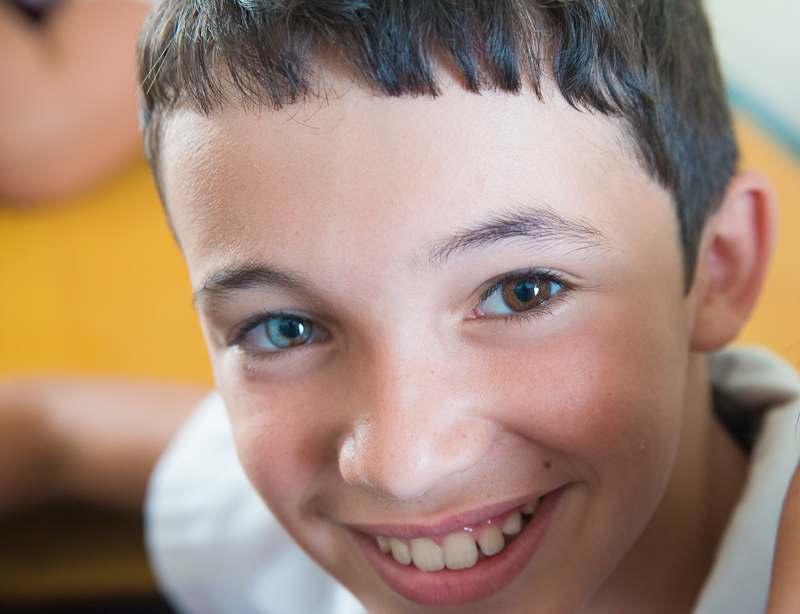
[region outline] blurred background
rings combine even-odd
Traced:
[[[133,62],[122,59],[116,67],[110,61],[79,86],[84,89],[110,83],[101,71],[117,71],[122,102],[100,122],[102,110],[91,111],[92,122],[101,126],[93,132],[81,127],[80,134],[91,135],[90,149],[102,152],[85,177],[60,162],[49,172],[44,154],[33,166],[33,177],[23,186],[11,184],[0,196],[0,377],[40,374],[150,380],[211,386],[211,374],[191,303],[190,288],[181,257],[173,241],[135,133]],[[745,165],[763,169],[772,177],[780,200],[782,222],[775,262],[755,315],[739,341],[764,344],[800,367],[800,109],[800,37],[794,32],[800,20],[800,3],[795,0],[707,0],[735,112]],[[0,516],[0,612],[168,612],[167,606],[158,599],[143,549],[140,513],[59,500]],[[2,3],[0,15],[0,122],[1,135],[11,134],[28,110],[9,93],[34,73],[20,68],[25,57],[10,47],[12,23],[34,38],[55,35],[48,48],[57,60],[60,47],[80,39],[82,57],[111,58],[110,48],[131,49],[146,6],[121,0],[62,1],[54,9],[27,8],[23,22]],[[36,95],[42,104],[41,115],[26,119],[34,131],[53,136],[56,128],[44,120],[69,107],[67,93],[41,87]],[[54,32],[49,20],[61,19],[74,4],[98,17],[93,34]],[[107,152],[97,144],[116,134],[127,134],[125,143]],[[11,175],[19,156],[0,158],[0,177]],[[84,15],[67,19],[70,29],[93,21]],[[61,184],[49,186],[46,177],[66,175]],[[81,153],[68,151],[61,159],[79,160]],[[52,18],[46,11],[65,11]],[[118,36],[108,22],[120,27]]]
[[[800,100],[800,37],[797,33],[797,25],[800,21],[800,3],[795,0],[765,0],[758,2],[743,0],[704,0],[713,24],[717,45],[732,101],[742,111],[757,120],[761,128],[766,130],[796,155],[800,155],[800,110],[797,105]]]
[[[795,29],[800,20],[800,3],[795,0],[765,0],[758,2],[743,0],[703,0],[711,20],[731,102],[738,118],[739,133],[743,154],[743,165],[761,168],[772,178],[778,193],[781,216],[778,246],[766,288],[754,317],[741,336],[741,342],[763,343],[796,365],[800,366],[800,108],[800,38]]]

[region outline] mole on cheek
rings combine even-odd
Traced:
[[[544,464],[545,469],[551,469],[552,465],[552,463],[548,460],[549,461],[545,461]]]

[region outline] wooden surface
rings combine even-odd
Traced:
[[[40,509],[22,516],[6,519],[0,526],[0,603],[40,603],[45,605],[56,600],[70,602],[78,600],[115,598],[120,596],[131,597],[155,593],[156,588],[147,563],[142,536],[142,524],[140,515],[118,513],[72,505],[59,505]]]

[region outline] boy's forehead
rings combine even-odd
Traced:
[[[391,97],[376,95],[352,83],[343,85],[337,80],[328,85],[324,96],[313,95],[301,102],[285,105],[277,110],[233,103],[207,117],[182,107],[166,115],[161,149],[178,156],[189,154],[180,143],[177,151],[168,151],[175,138],[192,142],[199,148],[213,140],[232,139],[251,130],[247,125],[257,121],[280,146],[285,138],[300,146],[310,140],[314,146],[321,141],[314,136],[336,132],[340,137],[344,131],[369,138],[370,143],[356,143],[364,147],[379,144],[378,132],[402,124],[405,134],[426,133],[431,140],[451,130],[478,142],[487,133],[516,132],[536,126],[535,132],[529,134],[534,143],[541,143],[541,138],[589,143],[607,150],[606,162],[610,164],[637,165],[638,158],[622,121],[601,114],[572,107],[552,88],[545,88],[541,101],[528,87],[518,94],[490,90],[475,94],[452,82],[437,96],[411,96]],[[350,130],[355,126],[362,128],[356,133]]]
[[[634,181],[641,185],[653,183],[639,165],[619,123],[611,119],[572,108],[559,96],[549,94],[542,103],[530,92],[518,95],[490,91],[477,95],[454,85],[438,97],[381,98],[354,86],[338,94],[273,111],[233,108],[205,117],[186,109],[175,110],[165,121],[159,172],[168,209],[184,251],[211,247],[222,259],[235,252],[238,245],[256,242],[268,252],[274,241],[264,235],[246,237],[251,220],[268,208],[275,222],[293,220],[285,229],[302,223],[294,217],[310,213],[298,205],[313,203],[314,216],[359,218],[377,213],[369,204],[392,203],[380,209],[380,216],[402,225],[419,214],[421,200],[427,215],[442,220],[462,216],[461,223],[469,225],[470,206],[462,207],[463,201],[492,199],[497,207],[542,206],[574,218],[582,214],[570,210],[567,185],[576,181],[576,167],[600,180]],[[575,191],[591,191],[591,178],[583,176]],[[618,211],[628,217],[635,211]],[[488,204],[475,202],[473,209]]]

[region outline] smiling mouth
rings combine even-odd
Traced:
[[[396,524],[374,525],[350,525],[352,534],[369,564],[388,587],[411,602],[429,606],[460,606],[470,603],[477,603],[504,589],[527,567],[538,551],[568,485],[563,485],[536,497],[522,498],[508,504],[502,502],[487,508],[460,513],[433,525]]]
[[[429,537],[420,537],[408,539],[378,535],[373,536],[382,552],[387,556],[391,555],[398,564],[405,565],[414,564],[419,570],[431,572],[444,569],[459,570],[471,568],[480,560],[499,554],[522,532],[538,509],[542,498],[536,498],[515,509],[490,519],[455,532]]]

